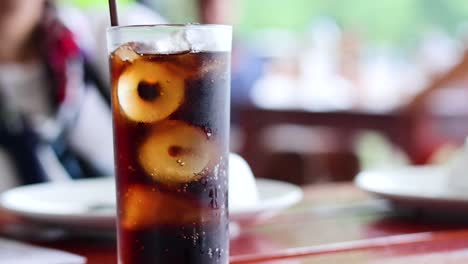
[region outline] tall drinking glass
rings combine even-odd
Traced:
[[[111,27],[108,31],[108,45],[111,74],[117,197],[118,258],[120,264],[195,264],[228,263],[229,248],[228,217],[228,157],[231,27],[222,25],[153,25],[145,26]]]

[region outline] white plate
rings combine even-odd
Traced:
[[[393,169],[366,171],[359,174],[355,180],[355,184],[361,188],[376,195],[386,198],[400,206],[432,210],[437,210],[459,212],[468,212],[468,191],[457,190],[449,187],[448,178],[450,170],[446,167],[432,166],[414,166],[397,169]]]
[[[85,226],[101,228],[110,228],[114,227],[115,207],[115,191],[113,178],[102,178],[100,179],[89,179],[70,182],[37,184],[15,188],[4,193],[0,197],[0,206],[19,215],[33,220],[56,224],[71,226]],[[241,223],[251,222],[270,217],[276,213],[296,203],[302,199],[302,190],[294,185],[277,181],[262,179],[256,179],[259,196],[259,202],[249,206],[235,207],[231,206],[230,211],[231,220]]]

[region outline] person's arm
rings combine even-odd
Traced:
[[[459,63],[454,66],[445,73],[441,75],[434,78],[423,91],[416,95],[406,108],[407,111],[415,113],[420,112],[424,110],[424,105],[429,97],[436,91],[444,88],[448,87],[450,83],[467,77],[468,71],[468,50],[465,50],[462,58]]]

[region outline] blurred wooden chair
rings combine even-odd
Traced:
[[[399,118],[399,114],[391,113],[374,113],[355,111],[314,112],[299,110],[283,110],[261,109],[254,107],[248,107],[240,111],[240,123],[244,132],[244,142],[241,153],[250,164],[256,176],[280,179],[300,184],[305,184],[323,181],[351,181],[359,170],[359,163],[353,148],[354,136],[362,130],[380,131],[399,145],[408,145],[407,138],[400,135],[407,135],[405,129],[409,126],[399,123],[407,121]],[[311,133],[283,133],[283,137],[277,137],[273,140],[268,140],[269,130],[285,125],[292,125],[304,127],[304,131],[311,128]],[[313,129],[318,127],[328,129],[317,132]],[[278,141],[283,147],[277,149]],[[282,155],[284,164],[280,164]],[[290,150],[287,149],[288,144],[291,145]],[[301,161],[304,165],[298,166]],[[297,145],[302,146],[299,150]]]
[[[415,97],[411,102],[400,109],[386,113],[373,113],[356,110],[345,111],[315,112],[299,110],[281,110],[261,109],[251,106],[240,111],[240,123],[244,132],[244,142],[241,153],[251,165],[255,175],[289,181],[298,184],[305,184],[323,180],[335,181],[346,180],[352,180],[359,169],[358,161],[353,149],[353,142],[355,134],[363,130],[377,131],[384,135],[395,145],[405,152],[414,164],[425,164],[437,148],[446,143],[461,144],[468,132],[468,89],[464,89],[466,96],[466,102],[458,93],[441,96],[441,92],[452,83],[460,81],[468,88],[465,80],[468,75],[468,53],[465,52],[461,61],[446,73],[434,78],[423,92]],[[277,144],[265,140],[267,131],[274,127],[281,126],[286,124],[308,127],[328,127],[332,132],[319,133],[318,138],[331,135],[331,139],[322,139],[328,144],[322,144],[322,148],[305,151],[276,150],[267,144]],[[295,144],[299,143],[306,146],[313,136],[296,138],[298,134],[291,133],[276,141],[284,141],[282,145]],[[465,103],[467,106],[464,110],[452,105],[455,100],[461,101],[458,105]],[[448,103],[449,108],[441,106]]]

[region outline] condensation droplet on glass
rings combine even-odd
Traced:
[[[217,165],[219,164],[215,165],[213,170],[213,174],[215,178],[216,181],[218,179],[219,169],[219,165]]]

